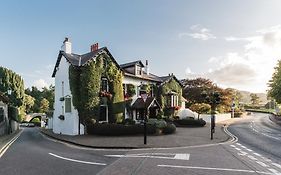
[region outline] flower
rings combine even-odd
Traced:
[[[100,97],[107,97],[111,99],[112,98],[112,94],[110,92],[102,91],[100,93]]]
[[[175,106],[174,109],[176,110],[178,110],[182,107],[179,106]]]

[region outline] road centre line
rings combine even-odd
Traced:
[[[63,157],[52,153],[47,153],[50,155],[57,158],[73,162],[81,163],[85,164],[98,165],[105,166],[108,164],[102,163],[91,162],[79,160],[68,158]]]
[[[169,168],[173,168],[190,169],[207,170],[222,171],[237,172],[254,173],[270,175],[276,175],[273,171],[273,173],[258,171],[249,170],[241,169],[236,169],[220,168],[204,167],[198,167],[188,166],[184,166],[168,165],[156,165],[159,167]]]
[[[16,136],[15,136],[7,143],[0,149],[0,159],[2,157],[9,148],[20,136],[23,131],[22,129]]]

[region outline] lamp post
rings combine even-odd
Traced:
[[[146,104],[145,103],[148,95],[146,91],[142,91],[141,89],[139,90],[143,92],[139,94],[141,95],[141,97],[144,102],[144,114],[143,118],[144,122],[144,143],[146,146],[147,142],[147,114],[148,112],[146,108]],[[142,81],[140,87],[143,85]]]

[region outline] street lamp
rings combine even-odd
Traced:
[[[146,146],[147,142],[147,114],[148,112],[146,108],[146,104],[145,103],[148,96],[147,92],[146,91],[142,91],[141,95],[140,93],[142,99],[144,102],[144,143]],[[140,87],[143,85],[142,82]]]

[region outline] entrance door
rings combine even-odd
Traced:
[[[108,108],[107,110],[108,107],[103,105],[101,106],[100,107],[100,116],[99,121],[106,121],[107,123],[108,119]]]

